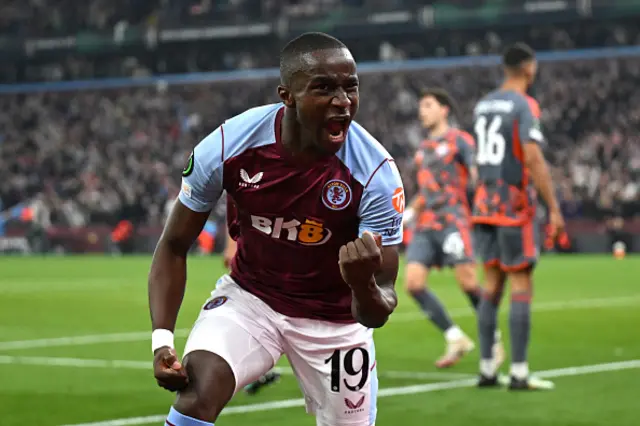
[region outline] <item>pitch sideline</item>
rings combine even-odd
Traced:
[[[575,376],[640,368],[640,359],[627,361],[578,366],[543,371],[536,373],[539,377],[552,378]],[[470,387],[476,383],[475,379],[465,379],[452,381],[381,389],[378,394],[379,398],[394,396],[407,395],[439,391],[443,390]],[[297,398],[263,403],[234,406],[224,409],[221,415],[241,414],[254,412],[269,411],[295,407],[303,407],[305,402],[303,398]],[[63,425],[66,426],[136,426],[163,422],[166,418],[166,414],[118,419],[97,422]]]
[[[0,364],[11,365],[47,366],[58,367],[85,368],[133,369],[136,370],[147,370],[151,373],[152,367],[151,359],[147,361],[127,360],[88,359],[82,358],[49,357],[27,356],[16,356],[0,355]],[[379,377],[394,379],[402,379],[418,381],[425,380],[453,380],[473,377],[469,374],[450,372],[431,372],[409,371],[390,371],[378,371]],[[292,369],[287,367],[276,367],[281,374],[289,376],[294,375]]]
[[[130,332],[49,338],[13,341],[0,341],[0,351],[4,351],[81,345],[141,341],[150,340],[150,331]],[[640,302],[640,294],[621,297],[578,299],[570,301],[543,302],[532,305],[533,312],[542,312],[614,307],[619,306],[634,306]],[[421,312],[400,312],[392,315],[389,323],[396,323],[409,322],[425,318]],[[474,316],[473,311],[469,308],[452,309],[449,314],[454,318],[460,318]],[[190,329],[177,329],[175,333],[176,337],[186,337]]]

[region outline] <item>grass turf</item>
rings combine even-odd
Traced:
[[[146,282],[150,258],[70,257],[30,258],[0,257],[0,424],[4,426],[24,425],[49,426],[166,414],[174,396],[157,387],[152,376]],[[532,342],[530,350],[531,369],[544,370],[640,359],[640,286],[640,258],[630,257],[619,262],[608,256],[577,256],[569,257],[545,257],[536,273]],[[501,390],[481,391],[469,387],[386,397],[379,400],[378,426],[435,424],[453,426],[483,426],[509,424],[524,426],[590,426],[603,425],[637,426],[637,402],[640,395],[640,368],[556,378],[555,392],[515,394]],[[428,378],[388,376],[385,372],[408,372],[437,373],[432,363],[443,350],[443,336],[420,315],[413,302],[400,289],[401,303],[389,324],[375,332],[381,389],[442,382],[453,378],[433,376]],[[177,327],[188,329],[223,269],[219,258],[190,258],[189,263],[189,284]],[[316,424],[301,406],[267,411],[221,415],[217,425],[303,426]],[[476,338],[475,317],[448,270],[433,274],[429,283],[466,332]],[[237,395],[231,407],[302,397],[293,377],[289,376],[255,396]],[[7,342],[62,337],[141,332],[108,341],[72,345],[54,341],[7,346]],[[139,361],[126,367],[70,365],[50,366],[51,358]],[[476,350],[450,372],[475,374],[478,354]],[[507,306],[501,312],[500,323],[508,345]],[[176,342],[181,350],[184,336]]]

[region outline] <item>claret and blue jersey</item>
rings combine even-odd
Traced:
[[[189,209],[199,212],[211,210],[224,190],[234,204],[238,251],[233,263],[231,275],[240,286],[262,299],[275,310],[287,316],[320,319],[338,322],[354,322],[351,312],[351,291],[341,277],[338,266],[339,247],[354,240],[366,230],[381,234],[383,245],[394,245],[402,242],[402,213],[404,209],[404,194],[400,175],[393,160],[381,144],[357,123],[352,123],[345,143],[335,155],[310,164],[299,165],[289,157],[280,140],[280,125],[285,107],[281,104],[272,104],[251,109],[228,120],[198,144],[184,173],[179,200]]]

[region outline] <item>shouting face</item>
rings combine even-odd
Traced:
[[[294,73],[288,85],[279,87],[279,95],[287,107],[295,109],[296,119],[300,132],[300,137],[324,152],[336,152],[346,140],[350,124],[357,112],[359,99],[359,83],[356,71],[356,64],[349,50],[345,48],[332,48],[319,50],[301,55],[300,60],[303,64],[298,71]]]

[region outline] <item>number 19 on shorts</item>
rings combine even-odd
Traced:
[[[477,150],[476,161],[479,166],[485,165],[494,166],[502,164],[505,154],[506,142],[504,137],[501,132],[502,120],[502,116],[495,116],[489,121],[486,116],[480,116],[475,120],[474,130],[476,135],[477,145]]]
[[[369,377],[369,367],[370,359],[368,351],[363,348],[354,348],[346,351],[342,360],[342,350],[335,350],[331,356],[325,360],[325,364],[331,363],[331,391],[336,393],[340,392],[343,385],[350,391],[359,391],[366,384]],[[358,362],[357,358],[361,358],[361,362]],[[343,372],[348,377],[343,377]]]

